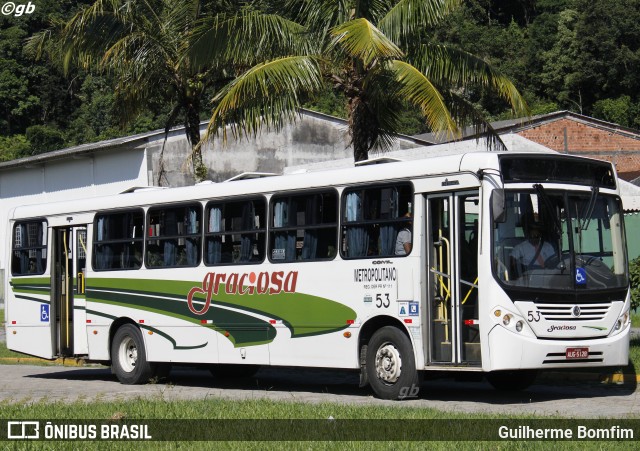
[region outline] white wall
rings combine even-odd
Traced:
[[[12,209],[18,206],[84,198],[118,193],[135,186],[148,186],[146,152],[143,148],[127,150],[111,150],[85,157],[61,159],[39,164],[32,167],[26,166],[7,168],[0,171],[0,256],[0,271],[4,270],[7,248],[10,242],[10,232],[7,228],[9,215]]]

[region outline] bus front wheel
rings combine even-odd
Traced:
[[[148,382],[154,373],[154,368],[152,364],[147,361],[143,338],[138,328],[131,324],[123,324],[116,332],[113,339],[111,347],[112,367],[113,371],[120,382],[124,384],[140,384]]]
[[[379,398],[394,400],[417,396],[420,388],[420,382],[416,368],[412,345],[408,337],[396,327],[390,326],[385,326],[374,333],[367,346],[366,363],[367,377],[374,392]]]

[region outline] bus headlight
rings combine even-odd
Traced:
[[[620,330],[622,327],[623,320],[622,319],[618,319],[615,325],[615,330]]]
[[[494,324],[499,325],[506,328],[512,332],[521,334],[528,337],[534,336],[529,328],[525,327],[526,321],[519,313],[511,311],[503,307],[494,307],[492,310],[492,315],[494,318]]]
[[[616,333],[622,330],[627,327],[630,322],[630,310],[628,307],[619,317],[616,322],[614,326],[614,332]]]

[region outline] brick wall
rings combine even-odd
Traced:
[[[568,118],[565,118],[546,123],[518,132],[518,134],[530,140],[562,153],[566,151],[570,154],[579,155],[613,162],[620,176],[624,179],[630,180],[637,177],[640,172],[640,136],[615,132],[613,129],[603,129],[591,124],[585,123]]]

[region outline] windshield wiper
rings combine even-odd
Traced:
[[[591,195],[584,215],[579,229],[583,231],[587,229],[590,223],[593,212],[595,208],[597,199],[599,192],[599,186],[595,185],[591,187]]]
[[[541,184],[534,184],[533,187],[539,197],[542,199],[546,209],[553,221],[555,235],[561,235],[562,227],[560,221],[548,196],[544,188]]]

